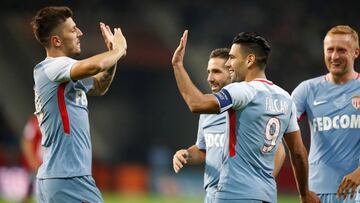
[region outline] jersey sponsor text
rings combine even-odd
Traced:
[[[339,115],[332,117],[326,117],[328,116],[322,117],[317,117],[313,119],[313,128],[314,132],[319,131],[327,131],[332,129],[336,129],[355,128],[360,128],[360,115],[353,114],[349,115],[345,114],[346,115]]]
[[[225,137],[223,133],[207,133],[203,136],[205,136],[206,146],[207,148],[215,146],[216,147],[222,147],[224,146],[225,138]]]

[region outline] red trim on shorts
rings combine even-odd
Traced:
[[[63,123],[63,127],[64,131],[66,134],[70,134],[70,127],[68,113],[66,107],[64,91],[66,86],[69,83],[67,82],[63,83],[61,83],[58,88],[57,95],[59,111],[60,111],[61,117]]]
[[[272,85],[274,84],[270,81],[265,79],[254,79],[254,81],[257,81],[265,83],[271,85]]]
[[[228,109],[229,117],[229,149],[229,153],[230,157],[236,156],[235,155],[236,150],[235,152],[236,139],[236,115],[235,110],[231,109],[229,111]]]

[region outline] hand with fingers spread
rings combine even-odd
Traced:
[[[172,62],[172,64],[174,67],[179,66],[183,66],[183,62],[185,51],[187,41],[188,31],[189,30],[185,30],[181,39],[180,38],[180,43],[176,50],[175,51],[173,55]]]
[[[173,168],[176,173],[177,173],[182,169],[185,164],[187,164],[187,161],[189,157],[189,152],[187,150],[183,149],[179,150],[178,150],[173,157]]]
[[[338,188],[337,195],[340,199],[341,198],[343,197],[345,200],[350,192],[350,197],[351,199],[354,198],[357,187],[360,185],[360,168],[359,166],[356,170],[349,174],[345,176],[344,177]]]

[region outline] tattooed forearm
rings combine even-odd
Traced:
[[[105,94],[108,90],[113,80],[116,70],[116,64],[115,66],[111,68],[106,71],[96,74],[98,75],[93,76],[94,80],[93,87],[88,93],[88,95],[95,96],[100,96]]]
[[[106,71],[104,71],[100,78],[100,83],[111,83],[114,76],[115,70],[115,66],[111,68]]]

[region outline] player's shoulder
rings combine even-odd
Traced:
[[[283,88],[279,86],[274,84],[274,87],[273,88],[277,94],[279,94],[283,95],[287,97],[291,97],[289,92],[284,89]]]
[[[47,57],[42,61],[38,63],[35,67],[35,69],[42,67],[55,66],[53,65],[68,63],[74,62],[78,61],[74,59],[66,56],[63,56],[59,57]]]
[[[281,94],[287,96],[289,96],[289,93],[281,87],[273,83],[272,81],[264,79],[258,79],[250,82],[250,83],[253,87],[259,91],[265,91],[270,93]]]
[[[299,86],[303,86],[310,87],[319,85],[327,81],[326,79],[326,75],[323,75],[313,78],[308,79],[301,82],[298,86],[299,88]]]
[[[48,63],[69,63],[78,61],[74,59],[66,56],[60,56],[62,57],[58,57],[50,58],[50,57],[46,59]]]
[[[307,79],[298,84],[292,93],[292,97],[304,97],[304,96],[309,94],[312,91],[318,88],[327,84],[326,75],[322,75],[314,78]]]
[[[249,86],[248,82],[243,81],[241,82],[234,82],[229,84],[224,87],[224,88],[229,89],[243,87]]]

